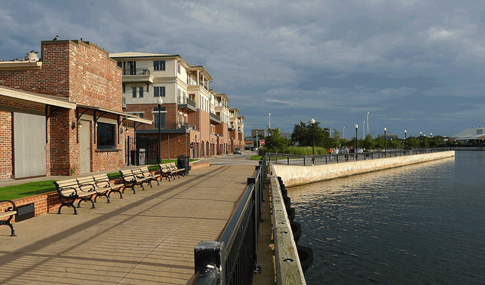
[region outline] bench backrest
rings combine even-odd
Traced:
[[[120,171],[123,180],[128,182],[132,182],[136,180],[136,178],[134,174],[131,169],[127,170],[124,170]]]
[[[110,187],[111,185],[110,180],[107,174],[108,173],[105,173],[101,174],[93,175],[93,178],[96,184],[96,186],[103,188],[106,187]]]
[[[76,179],[78,183],[79,187],[82,191],[86,191],[93,190],[95,186],[95,181],[94,181],[92,176],[88,176],[84,177],[80,177]]]
[[[55,181],[54,183],[56,186],[58,193],[60,193],[64,196],[69,196],[73,194],[76,194],[76,191],[79,190],[79,185],[76,179],[74,178],[72,179],[63,180],[59,181]]]

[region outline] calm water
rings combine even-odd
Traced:
[[[456,158],[427,163],[298,187],[287,189],[297,213],[296,221],[301,223],[303,234],[298,244],[313,247],[315,260],[312,267],[306,274],[307,284],[485,284],[485,152],[456,152]]]

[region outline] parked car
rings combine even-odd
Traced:
[[[333,154],[336,154],[334,155],[339,154],[339,150],[337,147],[335,150],[334,148]]]
[[[359,148],[357,148],[357,153],[363,153],[363,149]]]
[[[242,153],[241,149],[239,148],[235,148],[234,154],[237,154],[241,155]]]

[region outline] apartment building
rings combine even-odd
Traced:
[[[180,55],[138,52],[110,53],[111,58],[117,61],[118,66],[122,69],[123,79],[123,104],[125,112],[155,122],[150,126],[143,126],[137,129],[137,139],[138,149],[143,148],[149,157],[156,157],[157,153],[158,137],[160,133],[160,154],[162,159],[172,159],[182,154],[195,158],[226,154],[231,153],[235,147],[242,144],[239,136],[230,133],[228,126],[233,119],[228,105],[229,99],[227,95],[216,92],[209,87],[213,79],[207,70],[202,66],[188,64]],[[243,132],[243,126],[238,131]]]
[[[118,169],[123,166],[125,149],[125,136],[135,136],[135,127],[142,124],[151,124],[151,122],[122,112],[122,75],[116,61],[110,59],[106,51],[94,44],[87,41],[69,40],[41,41],[41,59],[33,50],[22,60],[0,61],[0,179],[21,178],[50,175],[71,175],[83,173]]]

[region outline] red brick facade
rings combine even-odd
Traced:
[[[48,41],[42,43],[42,65],[40,69],[0,69],[0,85],[31,92],[66,98],[75,103],[90,106],[86,109],[79,106],[77,111],[64,108],[46,107],[44,105],[15,100],[0,100],[0,106],[10,106],[16,109],[0,111],[0,131],[2,135],[0,139],[0,179],[10,178],[14,175],[12,164],[12,118],[14,112],[24,112],[28,113],[34,111],[50,115],[47,119],[47,126],[46,165],[47,175],[67,175],[80,173],[80,150],[77,114],[82,113],[82,120],[89,120],[91,146],[90,151],[91,158],[90,171],[103,171],[121,168],[123,164],[123,159],[120,151],[98,151],[95,141],[95,135],[96,127],[93,120],[99,118],[112,124],[119,130],[118,122],[120,121],[119,115],[99,111],[95,114],[90,108],[103,108],[115,112],[122,112],[122,78],[121,71],[114,60],[110,59],[108,53],[95,45],[88,42],[74,41]],[[123,143],[116,133],[116,140],[115,149],[121,150]]]

